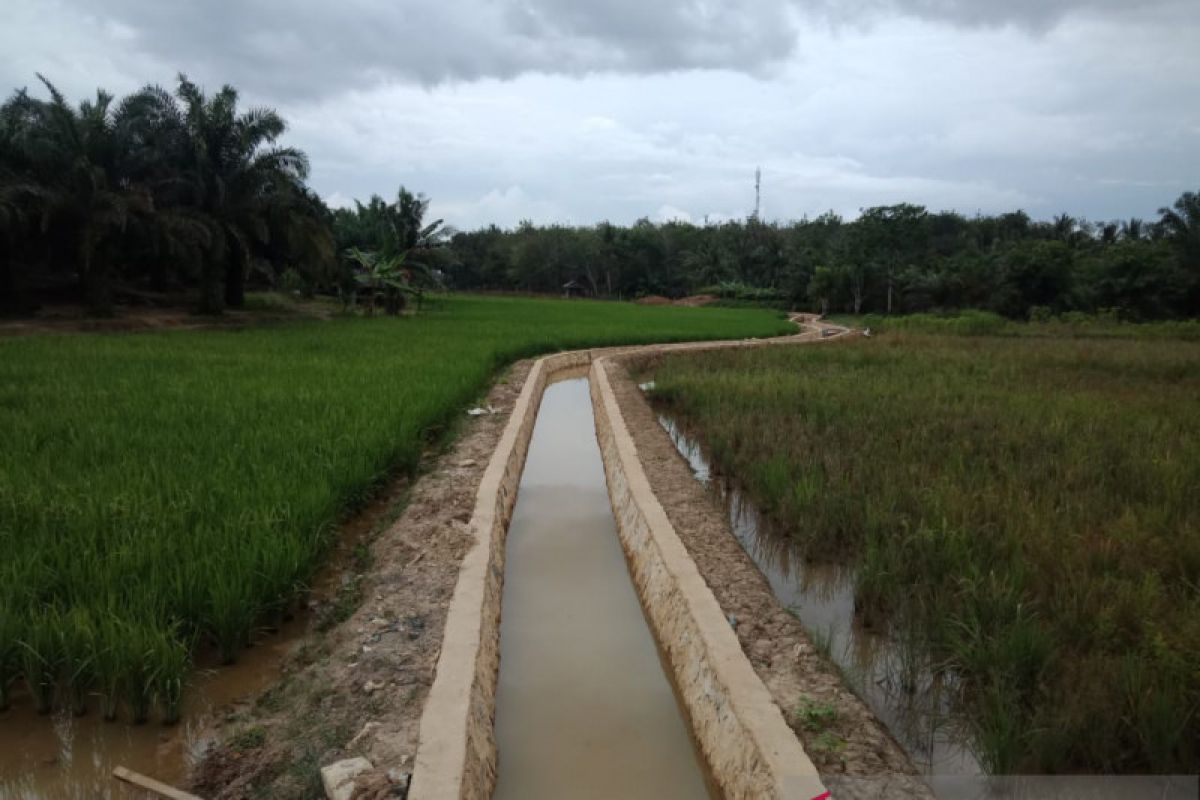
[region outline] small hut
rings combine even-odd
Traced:
[[[573,280],[563,284],[563,297],[567,299],[585,297],[589,294],[585,286]]]

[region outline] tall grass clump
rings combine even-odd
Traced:
[[[872,619],[919,626],[935,660],[960,679],[958,704],[983,762],[994,772],[1144,772],[1190,774],[1200,771],[1200,477],[1200,343],[1167,339],[936,335],[893,329],[884,336],[817,347],[670,356],[656,369],[654,397],[705,438],[717,466],[735,476],[811,557],[845,559],[858,565],[857,608]]]
[[[395,472],[415,469],[425,449],[482,391],[500,367],[520,357],[565,348],[642,342],[772,335],[793,329],[777,313],[720,309],[664,308],[582,301],[445,297],[417,318],[302,322],[261,329],[105,335],[30,336],[0,342],[0,706],[22,681],[42,712],[61,706],[82,714],[95,701],[103,718],[178,718],[192,653],[211,650],[224,662],[233,661],[260,629],[276,624],[311,580],[341,520]]]
[[[20,632],[18,611],[11,599],[4,593],[4,589],[0,587],[0,711],[8,710],[10,700],[10,694],[19,676],[22,651],[19,639]]]
[[[1043,338],[1141,339],[1156,340],[1200,341],[1200,320],[1135,321],[1121,318],[1115,313],[1088,314],[1081,312],[1069,312],[1057,315],[1035,307],[1028,321],[1009,320],[993,312],[972,310],[904,315],[869,314],[856,316],[835,314],[835,319],[851,326],[876,332],[901,332],[961,336],[1013,336]]]
[[[942,314],[925,313],[897,316],[878,314],[863,315],[852,320],[855,326],[874,331],[904,331],[934,334],[968,336],[993,335],[1005,332],[1013,324],[997,313],[975,310],[964,311]]]

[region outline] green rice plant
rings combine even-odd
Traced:
[[[970,741],[977,759],[991,774],[1013,774],[1026,756],[1031,737],[1029,728],[1019,710],[1021,701],[1019,694],[1003,680],[988,684],[976,700],[976,712],[972,717],[971,731],[973,735]]]
[[[965,336],[995,335],[1008,332],[1014,324],[994,312],[970,310],[945,314],[916,314],[900,316],[891,316],[879,314],[870,314],[846,320],[858,327],[878,332],[889,331],[904,331],[933,334]]]
[[[186,642],[180,639],[175,630],[171,629],[156,629],[157,642],[150,655],[150,660],[153,664],[154,686],[154,696],[164,723],[171,724],[178,722],[181,717],[187,676],[191,666],[190,648]]]
[[[104,335],[33,336],[0,340],[0,647],[0,681],[22,674],[46,711],[53,705],[57,683],[76,708],[88,690],[97,694],[106,720],[125,712],[145,720],[156,705],[165,718],[177,715],[184,687],[185,652],[200,644],[215,644],[223,660],[232,661],[262,628],[275,624],[308,586],[346,513],[363,504],[390,475],[415,469],[427,447],[448,432],[501,368],[522,357],[569,348],[641,342],[773,335],[794,330],[778,313],[704,308],[654,308],[618,303],[449,296],[415,318],[299,321],[267,328]]]
[[[254,590],[252,573],[237,571],[213,572],[210,577],[208,587],[209,606],[208,611],[208,626],[219,652],[223,664],[232,664],[236,660],[238,652],[249,644],[255,622],[261,617]]]
[[[1071,321],[1092,331],[1086,337],[1008,322],[993,335],[959,335],[987,330],[994,320],[888,319],[881,324],[888,335],[818,347],[671,355],[653,369],[655,403],[705,440],[717,470],[733,477],[808,557],[847,560],[857,567],[856,608],[863,623],[917,636],[906,672],[932,662],[953,675],[955,714],[972,735],[981,760],[995,771],[1197,772],[1200,766],[1200,529],[1200,344],[1126,323],[1115,335],[1092,335],[1118,322]]]
[[[121,702],[126,692],[125,686],[130,679],[130,669],[129,660],[124,657],[128,643],[125,637],[125,623],[114,614],[106,614],[97,623],[98,629],[96,649],[94,653],[94,666],[99,704],[102,718],[106,721],[113,721],[117,719]]]
[[[869,329],[874,332],[903,332],[939,335],[972,336],[1007,336],[1036,338],[1127,339],[1200,341],[1200,320],[1171,320],[1147,322],[1130,322],[1108,313],[1087,314],[1080,312],[1070,312],[1055,316],[1046,309],[1033,308],[1028,323],[1006,319],[994,313],[974,310],[904,315],[867,314],[863,315],[834,315],[835,321],[861,329]]]
[[[10,691],[20,674],[22,650],[19,641],[21,627],[13,602],[8,598],[3,596],[0,600],[0,712],[8,709],[10,701]]]
[[[85,715],[87,708],[87,700],[93,687],[96,676],[95,668],[96,636],[97,629],[89,612],[80,608],[75,608],[61,615],[55,622],[55,629],[59,637],[58,649],[62,665],[62,680],[71,712],[77,716]]]
[[[1120,666],[1125,687],[1124,704],[1128,710],[1138,740],[1146,751],[1155,755],[1149,769],[1158,774],[1177,774],[1187,771],[1188,753],[1186,734],[1196,712],[1187,695],[1187,668],[1183,664],[1177,674],[1154,673],[1146,659],[1127,653]]]
[[[121,626],[122,644],[120,651],[123,663],[123,672],[126,677],[123,683],[124,699],[135,724],[145,723],[149,718],[154,702],[156,686],[160,675],[161,659],[166,655],[162,647],[161,631],[152,624],[137,620],[124,622]]]
[[[57,627],[58,615],[53,609],[42,609],[26,618],[24,629],[18,642],[21,649],[22,669],[28,688],[39,714],[48,714],[53,710],[61,660],[61,642]]]

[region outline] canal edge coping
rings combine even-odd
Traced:
[[[844,329],[829,339],[814,338],[812,331],[777,338],[693,342],[580,350],[541,357],[534,362],[480,482],[469,527],[475,541],[463,559],[448,610],[434,678],[420,719],[418,740],[409,800],[488,800],[495,786],[498,757],[494,732],[495,697],[499,665],[499,633],[505,541],[528,448],[543,393],[556,373],[590,365],[602,357],[827,341],[848,332]],[[717,654],[724,660],[739,658],[802,758],[796,780],[821,786],[815,768],[741,650],[715,600],[647,484],[646,492],[720,619],[734,645],[734,653],[722,645],[701,648],[701,655]],[[747,698],[727,707],[743,714],[739,724],[753,726],[754,748],[777,746],[778,731],[770,725],[758,732],[764,714],[757,699]],[[709,743],[700,738],[718,729],[697,724],[708,713],[691,706],[706,700],[704,693],[689,698],[681,692],[693,730],[706,759],[728,750],[731,744]],[[742,695],[746,675],[736,668],[722,666],[716,674],[731,681],[724,690]],[[768,751],[755,763],[741,766],[774,769],[780,758]],[[687,680],[686,665],[670,663],[675,683],[681,690]],[[828,797],[822,788],[810,794],[728,795],[791,798]],[[794,788],[786,770],[770,779],[778,790]],[[653,620],[657,615],[648,607],[648,597],[634,576],[644,611]],[[645,481],[632,439],[621,421],[637,469]],[[614,498],[614,513],[621,531],[624,512],[618,513]],[[610,458],[601,439],[606,474]],[[709,762],[715,778],[725,788],[714,763]],[[593,398],[598,435],[601,415]],[[623,533],[621,543],[634,570]],[[803,327],[809,324],[794,315],[792,320]],[[672,651],[659,639],[663,652]]]

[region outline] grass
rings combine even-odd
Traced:
[[[104,335],[34,336],[0,341],[0,598],[0,706],[22,680],[44,711],[60,705],[82,711],[94,696],[104,716],[176,717],[192,654],[210,645],[231,661],[267,620],[280,616],[311,580],[339,522],[391,474],[415,468],[429,443],[443,436],[503,365],[521,357],[564,348],[640,342],[770,335],[791,329],[777,314],[710,309],[648,308],[627,304],[446,296],[417,318],[303,322],[259,329]]]
[[[806,695],[802,697],[796,712],[802,726],[806,730],[812,732],[823,732],[837,721],[838,715],[836,707],[831,704],[819,702]]]
[[[1141,772],[1191,774],[1200,771],[1200,390],[1200,343],[1167,339],[928,335],[897,327],[878,337],[820,346],[671,356],[656,369],[654,398],[704,437],[716,464],[737,479],[809,556],[850,560],[858,565],[857,607],[872,620],[918,627],[935,660],[962,678],[957,703],[984,764],[993,772]]]
[[[1028,322],[1010,320],[992,312],[966,310],[941,314],[927,313],[893,316],[875,314],[859,315],[833,315],[832,320],[858,328],[871,329],[874,333],[887,331],[962,336],[1015,336],[1041,338],[1148,339],[1200,341],[1200,320],[1176,320],[1149,322],[1135,322],[1123,321],[1113,314],[1089,315],[1074,311],[1059,315],[1040,314]]]

